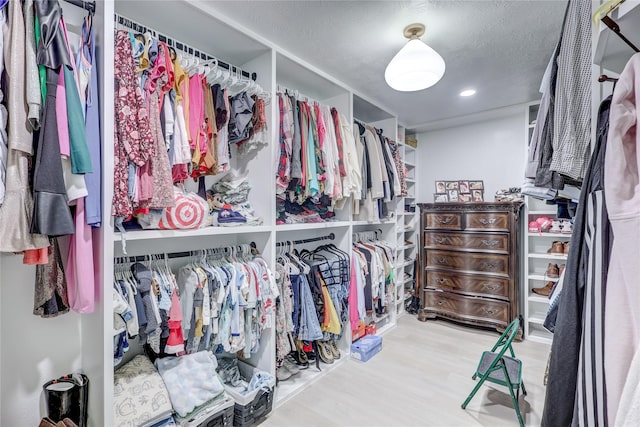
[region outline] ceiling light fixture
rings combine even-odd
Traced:
[[[395,90],[408,92],[422,90],[430,87],[436,84],[442,77],[445,71],[445,63],[443,59],[437,52],[420,40],[420,38],[425,32],[425,25],[417,23],[409,25],[404,29],[404,36],[410,40],[393,58],[386,67],[385,74],[385,79],[388,85]]]
[[[474,89],[466,89],[468,90],[464,90],[458,94],[460,95],[458,96],[464,97],[468,97],[472,96],[476,94],[476,90]]]

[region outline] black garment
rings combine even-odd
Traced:
[[[254,100],[244,91],[230,99],[230,118],[228,127],[229,135],[229,143],[234,144],[245,140],[249,137],[251,129],[253,128],[252,123]]]
[[[583,332],[584,316],[595,317],[593,311],[602,309],[599,307],[591,307],[592,312],[584,314],[585,298],[592,300],[591,294],[594,290],[589,279],[589,273],[593,268],[595,248],[590,248],[588,242],[589,237],[594,231],[589,228],[587,210],[588,203],[595,193],[603,191],[604,165],[611,96],[602,102],[598,114],[598,132],[595,147],[585,177],[575,218],[560,300],[557,304],[557,316],[552,346],[549,373],[542,425],[564,427],[571,425],[585,425],[575,407],[578,403],[576,399],[579,359]],[[597,242],[602,253],[600,270],[603,287],[606,281],[612,238],[612,232],[603,198],[602,203],[602,216],[595,219],[597,226],[601,227],[602,240]],[[599,330],[584,330],[590,340],[594,333],[602,333],[603,323]],[[552,310],[545,320],[545,325],[553,323],[555,312]],[[600,299],[605,303],[604,287]],[[582,369],[592,369],[592,366],[586,366]],[[604,314],[600,320],[604,323]],[[596,393],[588,390],[584,393]],[[603,409],[606,413],[606,401]]]
[[[389,189],[390,193],[389,196],[391,200],[395,197],[394,184],[394,179],[395,175],[393,171],[395,170],[395,166],[393,160],[389,157],[389,153],[386,149],[386,142],[382,134],[382,130],[376,129],[378,139],[379,139],[381,146],[386,171],[389,184]]]
[[[58,80],[59,71],[47,67],[46,71],[47,83],[47,90],[44,114],[42,118],[34,169],[33,188],[34,209],[31,226],[31,233],[53,236],[59,236],[71,234],[75,232],[74,222],[69,207],[63,175],[57,125],[56,102],[56,88]]]
[[[216,125],[217,131],[220,131],[225,124],[227,119],[228,113],[225,102],[224,97],[224,91],[219,84],[214,84],[211,88],[213,99],[215,111]]]
[[[63,30],[60,24],[60,20],[62,17],[62,9],[58,1],[44,0],[34,0],[35,9],[39,22],[41,36],[37,47],[36,58],[38,64],[53,69],[58,69],[64,65],[71,65],[71,61],[67,47]]]

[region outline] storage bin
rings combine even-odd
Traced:
[[[221,397],[217,398],[207,407],[196,411],[196,413],[183,419],[175,417],[177,424],[182,427],[232,427],[234,424],[234,407],[235,403],[234,399],[225,392]]]
[[[373,335],[366,335],[366,336],[357,341],[351,345],[351,357],[357,360],[365,362],[369,360],[376,354],[381,351],[382,347],[382,337]]]
[[[257,389],[245,394],[241,394],[239,389],[225,384],[225,391],[232,397],[235,402],[234,411],[234,418],[233,425],[241,427],[254,425],[271,412],[273,405],[275,382],[275,377],[268,384],[268,390],[261,389]],[[238,365],[241,377],[244,381],[249,382],[255,372],[260,370],[239,360]]]

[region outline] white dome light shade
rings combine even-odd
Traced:
[[[392,88],[399,91],[416,91],[425,89],[434,85],[443,77],[445,70],[445,63],[442,57],[433,49],[417,38],[412,38],[393,58],[385,69],[385,79],[388,85]]]

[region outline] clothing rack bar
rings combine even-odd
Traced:
[[[308,243],[325,240],[334,240],[335,238],[335,234],[333,233],[328,234],[330,235],[318,237],[305,239],[300,240],[290,241],[277,242],[276,245],[278,247],[284,246],[292,244],[301,244]]]
[[[616,82],[619,80],[616,78],[610,77],[605,74],[603,74],[598,77],[598,82]]]
[[[621,31],[619,26],[613,19],[608,16],[604,16],[602,19],[602,22],[628,45],[632,49],[636,52],[640,52],[640,49],[633,44],[629,39],[627,39]]]
[[[95,14],[95,10],[96,6],[94,1],[72,0],[63,0],[66,2],[78,7],[82,8],[86,10],[91,14]]]
[[[223,248],[208,248],[204,249],[199,249],[192,251],[187,251],[167,253],[152,254],[135,256],[114,256],[114,259],[123,260],[123,263],[134,262],[138,262],[152,260],[154,259],[150,257],[154,257],[162,259],[168,259],[183,258],[193,256],[199,256],[198,251],[205,251],[215,249],[225,249]],[[251,242],[249,245],[251,249],[256,249],[256,245],[255,242]],[[242,245],[238,245],[238,248],[242,248]]]
[[[165,43],[169,46],[196,57],[203,60],[217,60],[218,66],[234,73],[240,71],[243,77],[249,78],[254,81],[257,79],[257,72],[250,73],[226,62],[222,61],[215,57],[187,45],[155,30],[118,14],[114,14],[114,19],[116,23],[137,32],[141,33],[150,32],[160,41]],[[66,1],[82,3],[82,0],[64,0]]]

